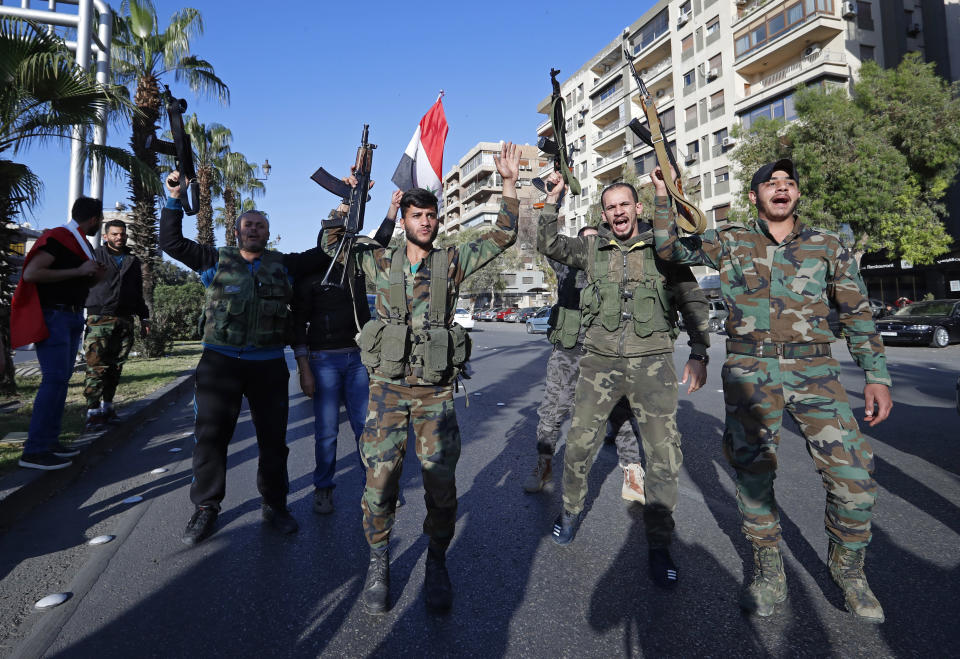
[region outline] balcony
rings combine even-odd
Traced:
[[[592,142],[594,146],[605,140],[618,133],[622,133],[623,128],[626,126],[627,122],[626,118],[621,118],[608,125],[602,130],[597,133]]]
[[[603,98],[597,98],[593,100],[592,108],[591,109],[595,116],[611,106],[622,98],[624,94],[624,87],[621,81],[610,93]]]
[[[790,13],[784,9],[784,4],[779,4],[775,9],[757,17],[749,28],[739,30],[734,36],[736,48],[741,54],[735,58],[735,71],[745,77],[755,76],[781,67],[786,63],[798,58],[810,44],[823,42],[844,33],[847,22],[827,11],[817,11],[798,18],[784,27],[779,27],[787,18],[780,19]],[[777,29],[776,35],[767,36],[769,31]],[[753,46],[755,39],[764,39],[759,43]],[[745,51],[740,48],[750,45]],[[754,37],[758,32],[761,37]]]
[[[473,219],[482,214],[489,213],[499,213],[500,207],[500,201],[490,202],[482,204],[475,205],[463,211],[461,224],[465,225]]]
[[[495,170],[495,166],[492,160],[492,156],[490,162],[482,161],[473,168],[469,172],[461,168],[461,186],[465,186],[466,182],[471,180],[478,175],[484,172],[491,172]]]
[[[845,51],[827,50],[818,50],[808,55],[800,57],[783,67],[750,84],[750,94],[735,103],[734,111],[739,112],[749,106],[754,104],[765,96],[773,96],[794,87],[800,83],[816,77],[825,72],[829,72],[841,77],[849,76]]]
[[[541,122],[537,127],[537,135],[540,137],[552,137],[553,135],[552,121],[549,116],[545,121]]]
[[[622,75],[623,69],[622,65],[619,65],[612,68],[602,75],[590,89],[590,94],[593,95],[620,75]]]

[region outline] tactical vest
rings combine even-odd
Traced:
[[[643,257],[641,281],[627,281],[627,264],[629,252],[618,250],[624,262],[619,281],[611,280],[608,276],[611,256],[600,250],[601,242],[598,238],[594,242],[593,265],[592,272],[594,279],[581,291],[581,308],[584,326],[590,327],[597,321],[609,332],[614,332],[627,322],[631,322],[636,335],[642,338],[650,336],[653,332],[669,332],[674,339],[679,332],[675,322],[671,321],[673,305],[669,294],[664,285],[665,278],[657,266],[653,245],[648,245],[638,248]]]
[[[448,285],[448,264],[446,249],[435,249],[429,254],[430,294],[427,313],[421,326],[413,327],[414,319],[409,318],[404,268],[404,245],[400,245],[391,256],[388,297],[388,315],[386,319],[372,319],[364,325],[358,341],[361,351],[361,360],[371,372],[392,379],[400,379],[411,375],[430,384],[440,384],[448,382],[461,372],[470,355],[471,340],[465,329],[455,323],[452,327],[447,325]]]
[[[580,293],[584,284],[585,274],[581,271],[566,265],[566,274],[558,287],[558,303],[552,307],[548,323],[549,328],[547,338],[552,344],[558,344],[567,349],[571,349],[577,345],[581,328]]]
[[[251,274],[248,262],[241,257],[239,249],[234,247],[223,247],[218,250],[219,258],[216,272],[206,292],[205,308],[200,320],[200,334],[204,343],[239,348],[250,346],[261,348],[284,347],[288,338],[289,304],[292,298],[292,288],[284,268],[282,254],[272,251],[263,251],[257,273]]]

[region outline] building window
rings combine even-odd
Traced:
[[[664,132],[668,132],[674,130],[676,125],[675,116],[675,110],[671,107],[670,109],[660,114],[661,124]]]
[[[781,119],[792,120],[796,118],[796,114],[793,101],[793,93],[784,96],[755,107],[741,116],[742,124],[745,129],[749,129],[756,120],[762,117],[769,119]]]
[[[695,156],[699,154],[699,143],[698,139],[688,143],[687,146],[687,157],[689,158]]]
[[[584,94],[584,87],[582,83],[578,85],[577,90],[577,99],[576,97],[577,102],[579,102],[583,100]]]
[[[654,151],[646,154],[639,156],[634,159],[635,169],[637,175],[651,174],[657,165],[656,155]]]
[[[691,4],[691,0],[687,0],[681,4],[679,8],[679,14],[690,14],[692,11]]]
[[[697,107],[695,103],[694,105],[688,106],[685,110],[685,120],[687,123],[692,122],[696,122],[697,118]]]
[[[598,101],[599,103],[610,97],[617,92],[620,88],[620,80],[615,80],[617,81],[612,82],[602,89],[599,94]]]
[[[644,49],[669,30],[669,17],[668,10],[664,9],[641,29],[638,41],[634,47],[634,53],[637,53]]]
[[[691,70],[683,74],[683,84],[685,88],[695,83],[695,70],[691,69]]]
[[[860,61],[871,61],[875,60],[875,47],[861,44],[859,48],[860,48]]]
[[[718,16],[710,20],[706,25],[706,36],[710,37],[708,36],[720,31],[720,22]]]
[[[726,128],[720,130],[713,133],[714,140],[714,144],[718,146],[722,146],[723,140],[728,136],[728,132]]]
[[[874,24],[872,16],[872,6],[870,2],[860,0],[856,3],[857,13],[857,25],[859,29],[870,30],[874,30]]]
[[[729,214],[730,206],[729,204],[724,204],[726,205],[719,206],[714,209],[714,219],[715,223],[719,223],[726,220]]]
[[[717,184],[728,181],[729,179],[729,169],[726,167],[724,167],[714,171],[714,183]]]
[[[720,90],[710,96],[710,112],[721,108],[724,106],[724,91]]]
[[[534,278],[531,276],[523,276],[522,279],[522,284],[528,285],[532,285],[534,282]]]
[[[693,44],[694,46],[693,33],[684,37],[681,41],[681,57],[687,56],[693,53]]]
[[[712,74],[715,73],[718,77],[722,70],[722,55],[718,53],[718,54],[708,60],[708,74]]]
[[[761,23],[752,25],[745,30],[734,35],[735,49],[735,56],[739,59],[752,51],[765,45],[772,39],[778,38],[819,14],[833,15],[834,0],[803,0],[769,13],[761,19]]]

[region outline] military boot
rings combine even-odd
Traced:
[[[362,594],[362,601],[368,613],[375,614],[381,614],[387,611],[389,600],[389,554],[387,546],[379,549],[371,548],[370,558],[367,575]]]
[[[446,613],[451,609],[453,595],[451,584],[445,563],[445,555],[448,544],[430,540],[426,562],[424,590],[426,607],[434,613]]]
[[[782,557],[778,546],[764,546],[753,544],[754,570],[753,580],[743,591],[740,597],[740,606],[745,611],[763,617],[772,616],[776,604],[784,602],[787,597],[787,587]]]
[[[851,550],[831,539],[828,554],[828,564],[831,576],[835,583],[840,586],[844,594],[846,608],[861,620],[875,624],[883,623],[885,619],[881,605],[869,587],[864,572],[865,548]]]
[[[535,493],[541,491],[545,486],[551,482],[552,474],[552,455],[542,453],[538,455],[538,460],[536,465],[532,472],[523,483],[523,489],[528,493]]]

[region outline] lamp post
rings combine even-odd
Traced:
[[[255,177],[255,180],[264,181],[268,179],[272,168],[270,164],[268,159],[265,159],[263,164],[260,168],[264,174],[264,178]]]

